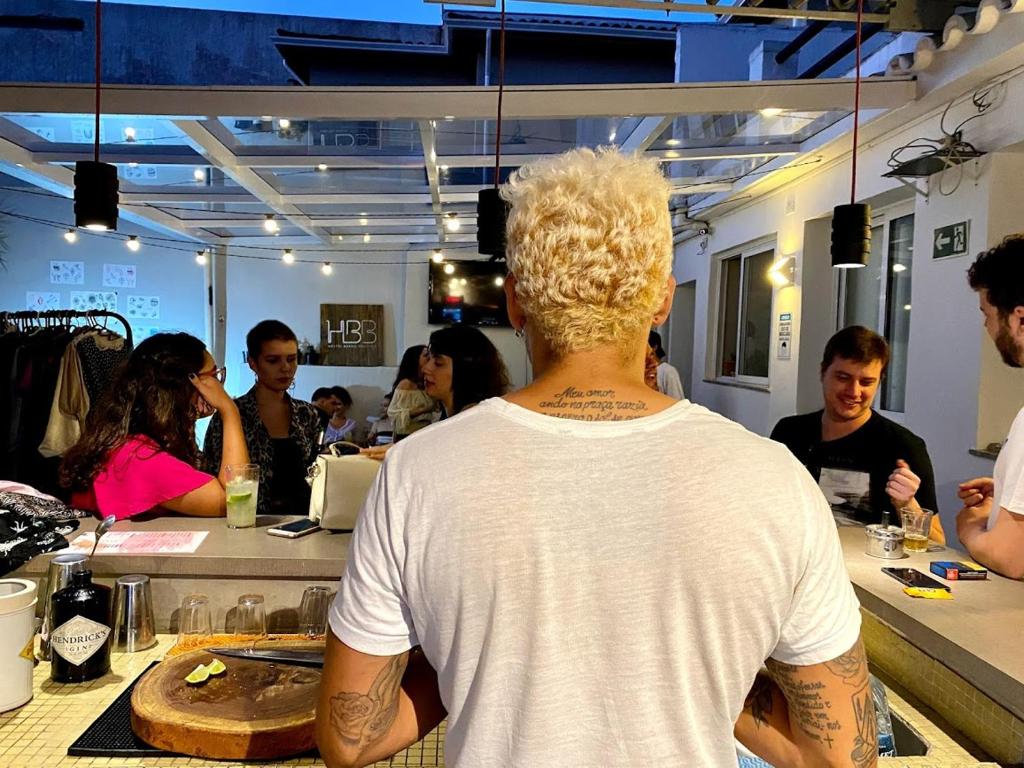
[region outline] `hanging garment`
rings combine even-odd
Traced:
[[[86,336],[76,337],[66,348],[61,364],[61,368],[56,386],[56,392],[52,401],[47,429],[39,449],[40,454],[46,457],[60,457],[80,439],[90,404],[90,400],[84,379],[78,347],[80,343]]]

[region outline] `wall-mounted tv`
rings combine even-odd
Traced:
[[[506,273],[504,262],[476,261],[448,261],[430,264],[428,291],[428,323],[445,325],[458,323],[480,326],[499,326],[510,327],[506,307],[506,300],[503,286]]]

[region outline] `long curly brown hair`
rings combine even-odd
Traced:
[[[137,346],[95,404],[90,408],[81,439],[65,454],[59,477],[63,486],[78,490],[88,489],[112,453],[130,435],[140,435],[150,438],[164,451],[193,465],[199,460],[195,436],[196,390],[187,377],[201,370],[205,360],[205,346],[202,341],[186,333],[155,334]]]

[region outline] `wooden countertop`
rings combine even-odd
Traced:
[[[970,560],[966,554],[949,548],[935,549],[926,553],[908,553],[902,560],[882,560],[865,554],[865,534],[862,528],[841,527],[839,531],[850,576],[863,607],[903,635],[914,645],[955,672],[1019,718],[1024,718],[1024,582],[1006,579],[990,573],[987,580],[946,582],[930,573],[930,562],[940,560]],[[953,601],[912,598],[904,594],[902,584],[880,570],[884,567],[911,567],[952,588]]]

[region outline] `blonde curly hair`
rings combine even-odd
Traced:
[[[672,265],[673,251],[669,206],[670,185],[662,175],[657,162],[622,153],[614,148],[584,148],[526,165],[512,175],[501,194],[511,205],[507,225],[507,256],[509,271],[516,276],[515,293],[530,321],[559,356],[610,344],[627,349],[641,332],[645,337],[662,299]]]

